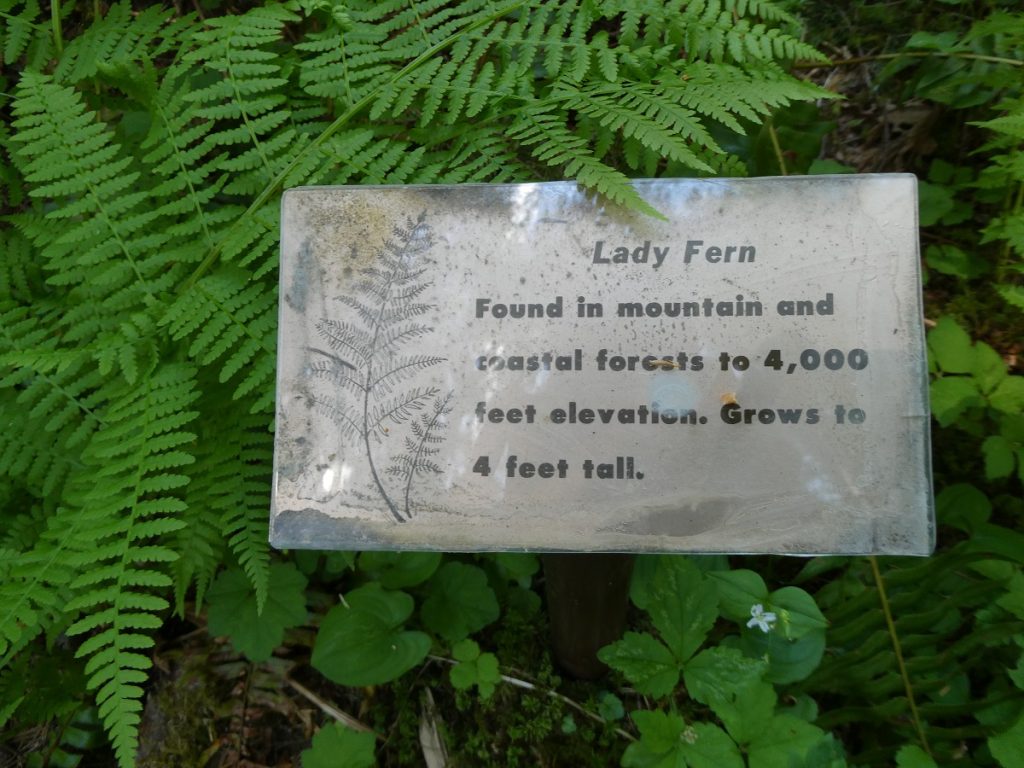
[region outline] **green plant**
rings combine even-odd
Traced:
[[[4,667],[65,633],[76,645],[121,766],[132,765],[150,647],[172,604],[180,616],[210,596],[212,630],[229,629],[237,644],[255,658],[266,657],[285,623],[273,607],[276,598],[301,584],[270,563],[265,544],[275,341],[277,201],[282,188],[302,184],[500,181],[570,176],[619,203],[654,214],[630,187],[625,171],[674,175],[742,170],[711,136],[712,124],[739,130],[791,101],[818,98],[823,91],[787,75],[777,62],[819,55],[796,36],[794,19],[770,3],[696,2],[679,9],[664,4],[568,3],[533,0],[493,3],[321,2],[290,0],[200,16],[163,6],[53,4],[49,18],[35,2],[7,2],[0,18],[4,72],[20,72],[0,99],[11,120],[1,136],[6,197],[0,296],[0,483],[5,529],[0,597],[0,651]],[[452,562],[439,569],[422,603],[423,624],[452,643],[496,617],[496,603],[479,608],[480,585],[453,609],[473,566]],[[379,621],[387,633],[413,610],[401,594],[371,583],[349,592],[352,617],[327,622]],[[429,470],[429,453],[418,449],[410,465],[396,467],[404,515],[414,475]],[[428,639],[411,633],[415,652],[380,679],[421,660]],[[231,627],[221,611],[257,616]],[[214,581],[221,563],[240,565]],[[241,597],[242,574],[253,599]],[[279,628],[263,636],[260,621]]]

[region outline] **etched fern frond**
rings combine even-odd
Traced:
[[[392,360],[385,371],[370,382],[370,388],[388,394],[399,384],[429,367],[445,362],[447,358],[434,355],[415,355]]]
[[[417,387],[399,396],[386,400],[372,409],[368,420],[368,430],[372,433],[385,434],[385,422],[390,422],[394,424],[402,424],[423,408],[429,400],[437,395],[438,391],[436,387]]]

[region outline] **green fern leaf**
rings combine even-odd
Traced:
[[[82,529],[68,563],[81,571],[70,587],[78,592],[64,610],[85,612],[68,630],[70,636],[88,635],[76,654],[87,659],[85,670],[121,767],[134,764],[143,684],[151,661],[145,653],[153,644],[149,633],[163,624],[159,615],[169,607],[166,599],[153,592],[166,590],[173,582],[158,566],[173,561],[177,555],[163,544],[161,539],[184,525],[176,518],[185,505],[171,492],[187,483],[186,477],[174,471],[192,463],[192,456],[181,448],[194,440],[194,435],[183,430],[198,414],[187,409],[196,401],[195,371],[186,366],[168,364],[126,390],[104,410],[104,426],[96,434],[83,458],[87,466],[78,473],[76,494]]]
[[[192,339],[188,354],[203,366],[220,363],[219,381],[223,382],[241,374],[233,397],[238,398],[257,392],[258,396],[252,406],[252,412],[268,413],[272,410],[275,355],[276,292],[268,289],[262,283],[250,281],[244,271],[226,269],[204,278],[172,305],[161,321],[175,340]]]

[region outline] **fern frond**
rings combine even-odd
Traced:
[[[38,69],[52,56],[52,36],[43,21],[43,17],[38,0],[3,0],[0,4],[0,63],[9,67],[17,64],[25,56],[25,68]]]
[[[207,401],[199,401],[202,412],[217,414],[200,425],[193,478],[185,494],[187,509],[181,518],[188,525],[175,535],[173,547],[180,557],[174,564],[177,611],[183,612],[184,594],[191,583],[196,587],[196,611],[200,608],[206,590],[224,554],[225,547],[232,552],[252,584],[260,611],[267,600],[270,559],[268,540],[267,494],[270,483],[272,463],[272,434],[268,431],[266,416],[249,414],[235,404],[223,407],[223,393],[211,382],[207,389]]]
[[[104,17],[93,21],[89,28],[68,43],[53,73],[54,79],[61,83],[71,85],[95,76],[104,68],[115,62],[132,62],[155,58],[173,51],[179,41],[179,34],[188,24],[188,18],[175,20],[173,10],[152,6],[135,13],[129,2],[122,1],[110,6]]]
[[[154,644],[149,633],[163,624],[159,615],[169,607],[167,600],[153,592],[168,589],[173,583],[161,567],[176,560],[176,554],[162,542],[165,536],[181,529],[183,523],[175,517],[185,507],[174,491],[188,483],[188,478],[177,471],[194,461],[184,449],[196,436],[184,430],[198,413],[189,409],[196,400],[195,371],[187,366],[171,364],[161,367],[113,400],[103,413],[105,425],[96,434],[83,457],[87,466],[78,472],[75,499],[80,506],[81,530],[68,563],[81,573],[71,586],[80,592],[65,606],[68,611],[87,611],[67,630],[70,636],[87,635],[76,655],[87,660],[85,670],[121,767],[134,764],[142,689],[151,660],[144,652]]]
[[[234,392],[235,399],[258,392],[251,407],[253,413],[272,411],[275,355],[276,292],[259,282],[250,281],[247,274],[240,270],[226,268],[201,280],[188,292],[177,299],[160,321],[175,340],[191,339],[189,355],[203,366],[219,363],[219,381],[225,382],[236,377],[240,378]]]
[[[60,350],[51,335],[49,324],[26,308],[0,305],[0,408],[2,428],[0,432],[0,475],[15,477],[40,498],[58,496],[69,473],[80,464],[80,455],[94,432],[103,424],[99,410],[109,393],[105,378],[89,365],[87,354],[82,351]]]
[[[18,148],[14,156],[31,188],[30,195],[57,203],[45,216],[50,222],[61,222],[60,226],[42,231],[37,239],[53,285],[74,285],[86,282],[104,293],[113,307],[140,305],[176,282],[158,251],[168,235],[150,228],[155,215],[147,208],[148,190],[134,188],[140,175],[130,169],[131,161],[94,113],[86,109],[80,95],[72,89],[56,85],[50,77],[26,71],[19,82],[18,95],[13,107],[17,132],[12,141]]]
[[[568,129],[562,116],[542,109],[533,108],[522,110],[517,120],[510,126],[509,135],[532,149],[533,156],[548,165],[563,168],[566,175],[577,178],[582,184],[595,190],[613,201],[655,216],[660,214],[640,197],[624,174],[604,164],[593,155],[586,139],[576,135]]]
[[[218,122],[218,130],[210,134],[209,141],[216,146],[232,149],[231,156],[221,163],[220,168],[233,174],[224,191],[233,194],[251,194],[269,183],[290,160],[298,134],[290,124],[291,117],[282,88],[288,81],[283,75],[281,58],[273,47],[281,38],[284,25],[299,18],[282,5],[268,5],[250,10],[244,14],[219,17],[206,21],[208,28],[195,34],[196,47],[186,55],[186,61],[198,64],[217,77],[213,83],[191,92],[187,98],[195,104],[200,117]]]

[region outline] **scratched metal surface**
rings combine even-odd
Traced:
[[[662,221],[608,206],[569,183],[403,187],[304,188],[287,191],[282,206],[279,360],[271,541],[280,548],[928,554],[934,545],[926,370],[921,311],[915,178],[902,174],[773,179],[638,181],[635,188],[666,217]],[[510,318],[516,304],[541,304],[545,317]],[[779,350],[782,369],[764,365],[772,349]],[[812,314],[783,314],[800,300]],[[750,359],[745,371],[732,364],[737,354]]]

